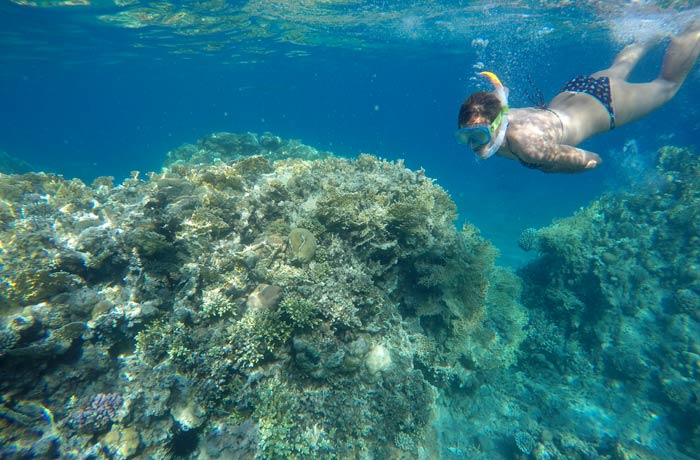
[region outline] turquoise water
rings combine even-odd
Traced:
[[[678,31],[688,19],[688,9],[660,9],[650,2],[578,2],[571,6],[554,2],[302,2],[201,2],[189,7],[189,2],[125,2],[121,8],[108,1],[70,7],[61,2],[4,2],[0,5],[2,104],[0,111],[0,149],[41,169],[87,180],[103,174],[123,178],[133,170],[158,170],[166,152],[214,131],[270,132],[349,157],[364,151],[391,159],[402,158],[414,169],[422,167],[453,195],[463,218],[475,223],[501,247],[505,264],[517,265],[520,255],[514,243],[522,228],[543,225],[584,205],[606,188],[634,173],[612,154],[634,139],[642,156],[669,142],[685,146],[697,137],[698,124],[690,103],[698,97],[697,71],[673,101],[647,120],[589,141],[584,147],[602,154],[607,163],[602,169],[580,176],[550,176],[538,174],[499,158],[481,162],[452,138],[460,102],[472,91],[486,86],[474,73],[483,66],[498,73],[511,91],[512,106],[530,105],[527,94],[534,91],[527,78],[550,100],[570,77],[606,67],[619,49],[635,38]],[[639,82],[657,74],[662,46],[641,64],[634,76]]]
[[[177,171],[152,189],[132,178],[160,171],[170,152],[216,132],[272,134],[353,160],[364,152],[420,170],[446,191],[457,206],[457,227],[470,222],[500,252],[495,264],[518,271],[518,281],[492,268],[488,253],[461,254],[462,245],[440,274],[455,272],[453,281],[426,281],[435,253],[396,257],[397,262],[419,267],[394,285],[382,277],[373,288],[390,292],[405,284],[405,297],[390,297],[398,312],[361,327],[319,314],[336,339],[348,357],[357,349],[381,363],[385,352],[426,379],[404,391],[423,403],[428,383],[435,386],[434,451],[427,452],[405,421],[389,444],[402,452],[376,450],[391,458],[572,458],[609,459],[700,458],[700,417],[697,266],[693,156],[657,171],[657,150],[670,145],[698,152],[700,76],[696,65],[676,97],[643,120],[586,141],[582,147],[600,154],[605,162],[596,170],[578,175],[546,175],[497,156],[483,161],[453,139],[460,102],[472,91],[488,88],[477,71],[495,71],[510,90],[511,107],[531,106],[529,95],[539,91],[549,101],[569,78],[606,68],[619,50],[633,41],[676,34],[700,14],[699,1],[558,1],[366,1],[354,0],[151,2],[135,0],[0,1],[0,150],[27,168],[90,182],[105,175],[143,194],[143,202],[125,192],[85,191],[90,200],[118,203],[115,221],[128,209],[159,222],[132,226],[129,231],[168,234],[163,194],[186,197],[200,193],[177,183],[205,173]],[[163,251],[157,238],[133,254],[116,243],[100,253],[115,259],[93,273],[88,262],[56,262],[60,267],[79,265],[80,282],[57,277],[55,290],[39,281],[25,283],[41,294],[0,298],[4,328],[21,330],[7,350],[31,348],[39,338],[54,346],[59,337],[69,334],[65,363],[80,362],[77,340],[105,345],[95,362],[109,358],[129,364],[120,349],[139,332],[191,340],[204,350],[202,323],[171,319],[224,285],[209,289],[204,281],[184,295],[187,264],[173,261],[202,242]],[[105,383],[139,378],[100,368],[93,386],[89,369],[74,383],[86,386],[85,394],[59,404],[41,391],[2,386],[0,416],[11,428],[39,420],[65,434],[72,425],[100,425],[93,433],[76,435],[67,451],[52,445],[21,458],[63,458],[148,458],[145,438],[133,452],[96,448],[80,457],[74,451],[103,442],[111,424],[84,414],[109,396],[122,402]],[[117,308],[142,302],[142,293],[167,299],[157,322],[139,317],[119,331],[130,340],[85,333],[75,322],[100,329],[74,311],[46,320],[46,326],[18,327],[10,315],[42,304],[69,305],[79,296],[71,289],[91,285]],[[480,334],[507,348],[492,367],[479,362],[476,347],[435,331],[473,327],[462,313],[432,315],[425,312],[455,309],[454,285],[473,281],[454,260],[489,271],[483,283],[491,288]],[[185,430],[193,407],[169,407],[182,432],[162,436],[171,458],[216,458],[211,452],[228,452],[229,458],[253,458],[218,444],[248,439],[249,419],[226,431],[212,414]],[[372,346],[386,324],[400,324],[412,346],[418,330],[432,330],[441,346],[462,350],[460,357],[430,363],[392,349],[402,335],[386,332],[386,344]],[[31,216],[61,192],[37,179],[16,202],[4,195],[1,221],[9,235],[12,220]],[[139,430],[137,411],[162,422],[167,404],[143,389],[142,399],[124,397],[133,407],[118,426]],[[25,279],[10,273],[23,257],[38,261],[42,254],[12,253],[10,239],[0,243],[6,291],[14,290]],[[259,296],[269,282],[257,272],[245,280],[226,278],[226,296]],[[662,39],[632,74],[632,82],[650,81],[658,73],[667,40]],[[584,208],[582,217],[539,233],[540,251],[524,252],[517,244],[524,229],[545,227]],[[334,433],[322,418],[303,433],[317,442],[305,458],[333,458],[322,442]],[[237,371],[236,388],[259,385],[287,360],[263,360],[265,371]],[[28,239],[27,247],[55,244],[80,254],[91,251],[60,233],[54,221],[51,237]],[[237,251],[276,251],[274,237],[259,238],[240,232]],[[372,166],[369,184],[414,183],[392,169]],[[306,353],[307,337],[293,334],[272,353]],[[93,218],[86,199],[60,210],[89,226]],[[365,279],[351,271],[336,276],[349,286],[342,294],[369,309],[352,286]],[[332,240],[319,228],[345,227],[326,214],[317,228],[303,219],[322,246]],[[250,198],[261,186],[231,184],[235,199],[264,209]],[[373,396],[403,384],[395,375],[381,383],[363,381]],[[256,416],[285,408],[249,400],[237,403]],[[331,379],[310,389],[301,385],[310,401],[318,401],[334,388]],[[174,388],[185,387],[186,366],[167,374]],[[284,214],[260,220],[289,232]],[[347,182],[364,170],[340,167]],[[286,458],[279,452],[271,454],[262,446],[257,458]],[[390,257],[373,254],[367,266],[381,265]],[[301,274],[283,272],[274,280],[293,280]],[[595,202],[609,192],[633,194]],[[333,361],[333,353],[325,349],[315,359]],[[270,393],[299,394],[270,384]],[[375,441],[382,436],[368,427],[363,435]],[[644,230],[621,230],[644,220]],[[207,239],[211,252],[228,250]],[[90,314],[105,306],[93,298]],[[670,370],[663,367],[664,360],[682,363]],[[230,272],[244,269],[218,260]],[[571,249],[568,236],[586,247]],[[411,290],[424,282],[430,293]],[[5,366],[6,383],[16,376]],[[288,202],[305,194],[300,186]],[[53,420],[52,410],[70,421]],[[110,239],[100,232],[91,242]],[[161,269],[160,262],[184,267]],[[187,400],[185,389],[171,392]],[[678,183],[682,191],[663,188]],[[373,458],[365,452],[350,458]],[[32,380],[24,370],[17,378]]]

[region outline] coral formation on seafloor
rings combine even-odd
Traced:
[[[18,158],[12,156],[5,152],[0,149],[0,173],[5,174],[20,174],[29,172],[33,170],[32,166],[26,162]]]
[[[609,193],[574,215],[544,228],[526,230],[518,243],[538,256],[516,273],[495,265],[496,251],[469,223],[456,228],[456,208],[447,193],[421,172],[368,155],[346,160],[272,135],[218,133],[171,152],[162,172],[133,176],[118,185],[103,176],[90,185],[48,174],[0,175],[0,455],[8,459],[373,459],[431,459],[520,460],[696,458],[700,448],[700,162],[690,151],[668,147],[659,152],[656,171],[633,193]]]
[[[700,255],[700,162],[695,153],[679,148],[666,147],[660,150],[655,173],[646,179],[647,186],[634,192],[605,195],[574,215],[524,236],[541,256],[521,271],[524,286],[523,301],[530,311],[528,338],[523,344],[522,365],[530,375],[537,375],[548,394],[539,398],[531,396],[540,418],[549,421],[532,427],[550,458],[573,458],[570,442],[613,458],[696,458],[700,449]],[[543,400],[550,401],[550,407],[544,408]]]
[[[0,176],[0,303],[0,416],[14,437],[0,448],[2,458],[89,458],[384,459],[439,458],[438,434],[433,427],[436,398],[469,397],[489,375],[514,365],[528,315],[518,301],[521,283],[513,273],[494,267],[495,250],[471,225],[455,228],[456,208],[447,193],[420,172],[367,155],[345,160],[272,135],[219,133],[171,152],[161,173],[137,174],[115,186],[110,178],[98,178],[92,185],[47,174]],[[50,414],[50,428],[33,432],[32,422],[46,420]],[[26,407],[43,407],[40,415]],[[25,444],[24,438],[44,441]]]

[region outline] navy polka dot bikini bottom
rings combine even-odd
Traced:
[[[577,76],[564,85],[560,92],[575,92],[588,94],[596,98],[605,107],[609,114],[610,118],[610,129],[615,129],[615,118],[610,87],[610,82],[608,77],[600,77],[596,78],[589,76]]]

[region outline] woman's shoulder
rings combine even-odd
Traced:
[[[510,108],[509,119],[510,126],[514,128],[525,128],[529,127],[536,128],[536,127],[543,128],[550,126],[556,126],[558,122],[557,118],[550,110],[531,107],[525,108]]]

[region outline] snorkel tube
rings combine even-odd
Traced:
[[[491,145],[486,149],[485,153],[478,155],[485,159],[490,157],[497,152],[504,142],[506,133],[508,126],[508,115],[509,111],[508,100],[508,92],[499,79],[494,73],[485,71],[477,74],[489,79],[494,88],[494,93],[500,101],[502,106],[501,110],[494,121],[498,120],[500,117],[500,122],[496,128]]]

